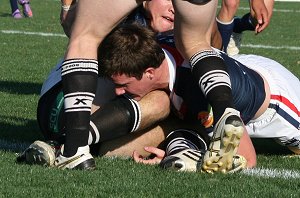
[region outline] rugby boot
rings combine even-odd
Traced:
[[[60,152],[58,155],[55,160],[54,165],[56,167],[62,169],[73,169],[88,170],[92,170],[96,168],[95,161],[93,157],[90,153],[90,149],[88,145],[87,146],[79,147],[76,154],[75,155],[70,157],[66,157],[62,155],[64,148],[64,146],[63,145]]]
[[[242,33],[235,33],[233,32],[230,38],[227,49],[227,53],[229,56],[233,56],[239,54],[240,46],[241,48]]]
[[[204,152],[192,149],[185,149],[177,153],[167,156],[161,161],[160,166],[165,169],[171,169],[176,171],[180,171],[195,172],[199,170],[201,170],[202,163]]]
[[[210,173],[215,172],[219,172],[226,173],[232,170],[233,158],[236,155],[239,144],[244,131],[244,125],[237,110],[230,108],[226,108],[226,109],[222,116],[216,124],[214,128],[214,133],[207,151],[205,153],[202,167],[203,171]]]
[[[247,168],[247,162],[246,158],[240,155],[237,155],[233,156],[233,162],[231,170],[226,173],[234,173],[239,172],[246,168]]]
[[[23,18],[18,8],[17,10],[16,10],[12,13],[12,17],[16,19],[20,19]]]
[[[57,142],[53,141],[44,142],[38,140],[31,144],[24,152],[17,156],[17,162],[29,164],[31,165],[34,164],[46,166],[53,166],[55,161],[56,153],[59,150],[60,146]]]
[[[23,13],[25,17],[32,17],[33,15],[31,8],[29,4],[30,4],[29,0],[18,0],[19,4],[21,5],[23,9]]]

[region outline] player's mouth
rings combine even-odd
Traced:
[[[170,17],[164,16],[163,17],[163,18],[171,22],[172,24],[174,21],[174,19]]]

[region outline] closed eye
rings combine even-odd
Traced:
[[[115,87],[118,88],[127,87],[127,84],[121,84],[115,83]]]

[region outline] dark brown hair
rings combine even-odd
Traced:
[[[141,79],[144,72],[147,68],[152,67],[156,68],[160,66],[165,57],[164,53],[161,47],[156,40],[156,34],[150,29],[137,24],[125,24],[116,28],[103,40],[98,49],[99,75],[109,77],[116,74],[124,74],[130,77],[136,77],[137,79]]]

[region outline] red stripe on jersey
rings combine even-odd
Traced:
[[[176,66],[180,66],[184,60],[183,58],[177,49],[166,44],[161,44],[161,47],[165,49],[169,52],[171,53],[175,60],[176,64]]]
[[[284,96],[278,95],[271,95],[271,99],[277,100],[281,102],[287,106],[288,107],[299,116],[300,116],[300,112],[295,105],[286,98]]]

